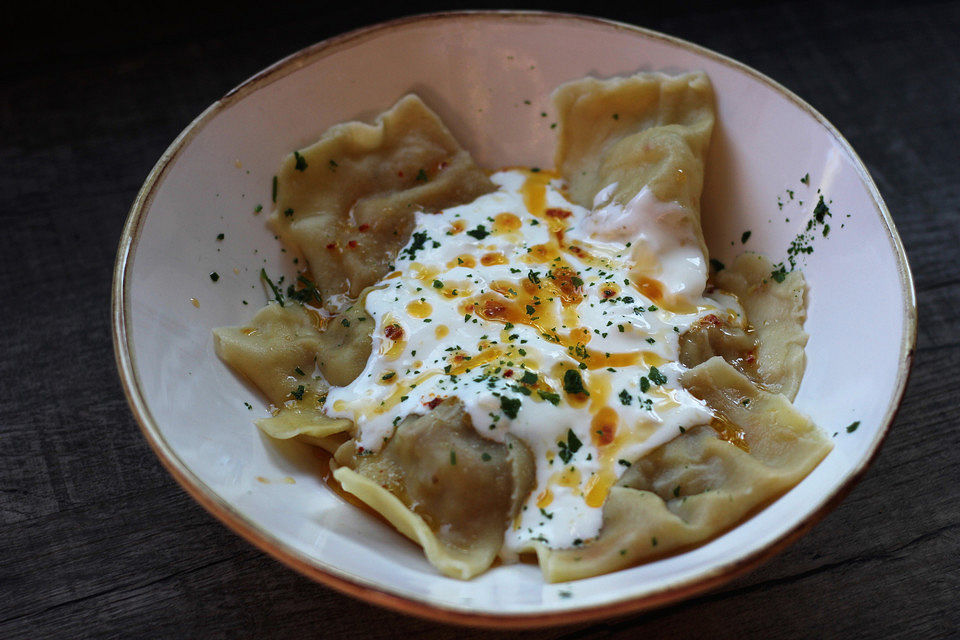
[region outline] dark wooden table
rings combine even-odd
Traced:
[[[371,607],[311,582],[249,546],[206,513],[179,488],[151,453],[129,412],[115,372],[109,322],[110,281],[120,231],[133,197],[153,164],[177,133],[218,96],[276,59],[326,37],[382,19],[459,5],[342,3],[336,10],[323,3],[277,8],[241,1],[215,4],[159,3],[142,16],[116,2],[72,7],[31,4],[3,14],[7,21],[0,59],[0,276],[5,324],[0,341],[0,637],[476,638],[501,634],[452,628]],[[960,375],[960,88],[960,2],[877,3],[866,13],[835,2],[632,3],[627,7],[528,3],[527,7],[602,15],[680,36],[734,57],[766,73],[808,100],[842,131],[867,163],[895,219],[913,267],[919,302],[919,337],[912,381],[888,439],[871,469],[840,507],[796,544],[758,570],[700,598],[627,619],[514,635],[532,638],[741,637],[930,638],[960,636],[960,440],[958,390]]]

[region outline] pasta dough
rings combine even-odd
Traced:
[[[595,239],[631,241],[635,275],[645,290],[675,309],[687,306],[704,290],[707,274],[707,251],[700,226],[700,202],[706,153],[714,123],[712,87],[704,73],[691,73],[676,77],[647,73],[630,77],[601,80],[587,78],[563,85],[553,94],[560,124],[555,163],[568,182],[571,199],[582,206],[595,209],[587,228]],[[658,203],[657,211],[650,212],[650,203]]]
[[[314,144],[285,158],[276,179],[275,208],[269,223],[285,244],[296,249],[305,257],[315,275],[318,288],[326,296],[345,292],[354,298],[386,274],[395,254],[409,241],[415,210],[435,211],[451,205],[468,202],[494,187],[433,112],[416,96],[408,95],[379,117],[373,126],[353,121],[332,127]]]
[[[809,419],[798,412],[783,395],[763,391],[721,358],[715,357],[685,373],[683,384],[712,408],[735,433],[703,426],[690,430],[640,460],[611,492],[604,509],[605,527],[597,540],[582,549],[564,550],[537,549],[545,577],[551,581],[572,580],[608,572],[703,541],[725,531],[755,509],[789,489],[810,472],[832,448],[830,441]]]
[[[718,535],[798,483],[830,451],[830,441],[792,405],[804,368],[805,283],[799,271],[774,282],[767,259],[747,254],[715,276],[716,296],[705,297],[708,257],[699,222],[704,163],[714,121],[712,88],[705,74],[640,74],[627,78],[578,80],[562,86],[553,94],[558,118],[557,175],[538,171],[484,174],[419,98],[407,95],[370,125],[355,122],[334,126],[315,144],[286,157],[276,180],[276,207],[269,222],[287,245],[301,252],[324,299],[353,300],[333,311],[307,308],[277,297],[245,327],[214,330],[217,354],[262,390],[277,410],[257,425],[272,438],[304,440],[334,453],[333,478],[423,548],[430,563],[447,575],[465,580],[523,552],[535,552],[547,581],[571,580],[609,572],[699,543]],[[554,187],[562,175],[567,199]]]

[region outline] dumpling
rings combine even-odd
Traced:
[[[704,426],[693,428],[639,460],[612,490],[604,506],[604,526],[598,539],[580,549],[537,549],[541,566],[548,581],[572,580],[609,572],[710,539],[794,486],[814,468],[833,447],[829,439],[808,418],[797,411],[783,395],[762,390],[720,357],[714,357],[684,374],[684,386],[714,409],[721,421],[715,428]]]
[[[376,453],[365,452],[352,441],[345,443],[336,453],[336,462],[343,466],[335,472],[335,478],[343,483],[343,487],[383,515],[403,533],[423,546],[431,563],[449,576],[467,579],[489,568],[500,551],[505,531],[533,486],[534,470],[531,454],[523,443],[512,437],[501,443],[479,436],[459,400],[450,398],[421,416],[412,416],[400,423],[389,441]]]
[[[495,187],[437,117],[417,96],[407,95],[378,117],[373,125],[357,122],[342,123],[327,130],[317,143],[285,157],[276,180],[275,209],[270,220],[273,229],[287,245],[298,250],[308,261],[318,288],[325,295],[345,293],[355,297],[386,274],[399,249],[409,241],[416,211],[430,212],[468,202]]]
[[[749,253],[739,256],[730,267],[716,274],[715,281],[718,287],[737,296],[757,336],[756,366],[759,377],[767,388],[782,393],[791,400],[796,397],[805,368],[805,347],[808,337],[803,328],[806,317],[806,284],[803,274],[798,270],[788,273],[779,281],[772,276],[774,267],[769,259],[761,255]]]
[[[643,73],[628,77],[603,80],[587,78],[562,85],[554,92],[554,102],[560,122],[555,162],[568,184],[570,197],[577,204],[595,210],[585,229],[592,239],[630,242],[635,265],[633,275],[641,290],[670,307],[686,308],[702,293],[707,277],[707,254],[700,223],[700,199],[703,183],[705,157],[714,125],[713,90],[705,73],[691,73],[675,77],[657,73]]]

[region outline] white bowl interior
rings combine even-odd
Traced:
[[[147,428],[200,491],[214,496],[289,553],[354,582],[445,609],[494,614],[544,614],[636,598],[708,576],[776,542],[820,508],[875,450],[902,390],[912,301],[908,271],[875,189],[848,145],[806,107],[762,77],[716,55],[656,35],[592,20],[551,17],[462,16],[408,22],[345,39],[295,60],[225,100],[180,145],[143,210],[124,280],[124,327],[136,381],[131,385],[148,409]],[[809,283],[808,367],[796,404],[834,437],[835,449],[799,486],[733,530],[694,550],[623,571],[569,584],[546,585],[535,565],[500,566],[467,583],[440,576],[426,561],[419,548],[377,520],[336,497],[322,482],[320,463],[306,446],[269,442],[250,422],[267,414],[264,400],[223,365],[212,352],[211,328],[245,322],[265,301],[258,269],[291,274],[294,268],[253,208],[270,208],[270,179],[283,155],[314,140],[327,126],[350,119],[371,117],[411,90],[421,94],[483,166],[527,165],[552,166],[553,133],[549,93],[559,83],[585,75],[627,74],[645,69],[673,71],[705,69],[716,89],[719,124],[709,158],[703,218],[712,253],[725,262],[745,248],[761,251],[778,261],[809,218],[819,188],[832,203],[831,235],[817,240],[803,267]],[[739,241],[744,230],[753,232],[746,246]],[[844,428],[858,419],[860,428],[849,434]],[[809,187],[799,181],[809,172]]]

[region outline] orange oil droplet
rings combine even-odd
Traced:
[[[600,295],[603,300],[611,299],[617,297],[620,292],[620,286],[615,283],[606,282],[602,284],[599,290]]]
[[[668,311],[676,313],[692,313],[696,311],[696,306],[675,296],[667,294],[662,283],[655,279],[644,276],[634,277],[634,284],[639,291],[658,306]]]
[[[537,501],[536,503],[537,507],[542,509],[545,508],[551,504],[553,500],[553,494],[550,488],[545,488],[537,497]]]
[[[199,308],[200,304],[198,299],[196,298],[190,298],[189,300],[194,307]]]
[[[501,252],[492,252],[483,255],[481,258],[481,264],[487,266],[507,264],[507,258]]]
[[[524,262],[536,264],[547,264],[551,263],[560,256],[559,248],[553,243],[533,245],[527,254],[522,257]]]
[[[587,483],[586,488],[586,496],[585,501],[588,506],[595,508],[602,507],[610,490],[616,479],[613,473],[606,470],[604,470],[593,475]]]
[[[543,216],[546,205],[546,186],[553,176],[552,172],[541,172],[529,172],[521,189],[521,193],[527,210],[533,215],[539,217]]]
[[[591,340],[593,335],[589,328],[583,327],[572,329],[569,336],[569,341],[574,344],[580,344],[587,345]]]
[[[476,259],[471,254],[461,254],[454,259],[448,262],[446,266],[450,269],[458,267],[473,268],[476,266]]]
[[[522,224],[520,219],[515,214],[508,212],[503,212],[494,217],[494,222],[492,226],[494,234],[503,234],[513,232],[519,230]]]
[[[503,350],[499,348],[486,348],[478,354],[468,358],[465,354],[459,353],[455,354],[447,360],[451,366],[450,372],[445,372],[451,375],[457,375],[483,366],[499,358],[503,354]]]
[[[435,336],[438,340],[443,338],[449,335],[450,329],[445,325],[438,325],[435,329]]]
[[[426,318],[432,313],[432,307],[428,302],[420,300],[416,300],[409,302],[406,308],[408,314],[414,318]]]
[[[717,433],[719,438],[730,443],[748,453],[751,451],[746,440],[746,436],[745,431],[723,416],[718,414],[711,421],[711,425]]]
[[[605,406],[598,411],[591,421],[591,437],[595,445],[599,447],[605,446],[613,442],[617,433],[619,418],[615,410],[608,406]]]
[[[590,406],[593,411],[598,411],[603,407],[607,406],[611,391],[611,385],[609,375],[601,371],[597,371],[588,376],[587,387],[589,392]]]

